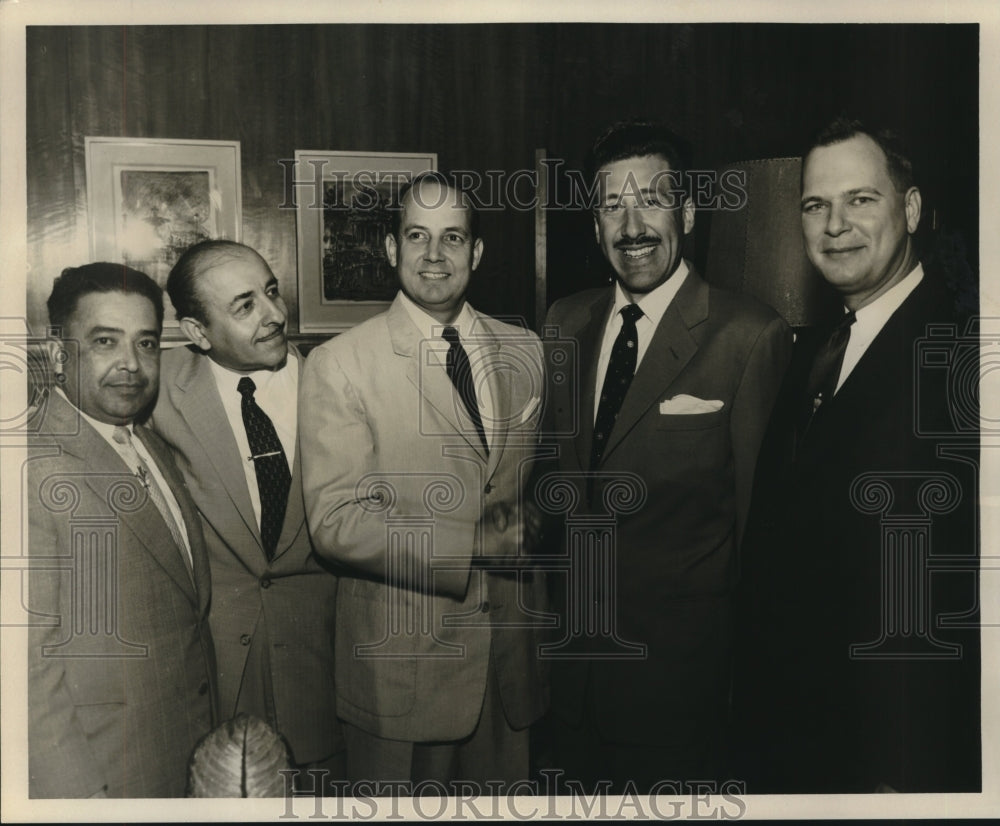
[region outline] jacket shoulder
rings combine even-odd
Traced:
[[[709,287],[710,305],[713,312],[724,314],[749,326],[757,328],[764,327],[781,318],[778,312],[762,301],[750,295],[712,286]]]

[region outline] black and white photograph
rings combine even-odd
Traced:
[[[3,821],[282,820],[685,820],[986,818],[1000,814],[1000,556],[997,536],[1000,315],[997,230],[1000,12],[982,1],[880,4],[559,2],[464,8],[427,2],[281,6],[256,0],[220,11],[195,2],[0,0],[0,295],[0,688]]]

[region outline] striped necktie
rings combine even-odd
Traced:
[[[133,442],[131,429],[124,426],[115,426],[112,438],[121,448],[120,453],[139,478],[153,503],[161,515],[175,543],[190,567],[191,563],[190,552],[182,532],[177,524],[164,496],[148,466],[138,452]]]

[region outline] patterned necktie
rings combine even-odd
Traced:
[[[174,518],[165,498],[149,468],[138,452],[132,440],[132,434],[129,428],[122,426],[115,426],[112,438],[121,448],[120,452],[137,475],[147,492],[150,498],[164,520],[175,543],[190,567],[191,563],[190,553],[182,532]]]
[[[823,403],[828,403],[836,391],[840,373],[850,336],[850,329],[856,319],[856,314],[852,311],[845,314],[815,356],[807,382],[804,416],[805,420],[803,430],[807,429],[814,415]]]
[[[610,435],[635,372],[637,362],[638,346],[636,322],[644,314],[637,304],[630,304],[620,310],[622,318],[622,327],[615,341],[611,352],[599,402],[594,428],[590,470],[596,470],[600,464]]]
[[[489,454],[489,449],[482,421],[475,390],[471,367],[468,357],[459,339],[459,334],[454,327],[449,326],[444,328],[442,336],[450,345],[447,355],[446,366],[447,374],[461,397],[465,408],[476,429],[485,451]]]
[[[250,377],[242,377],[237,386],[242,398],[241,410],[255,469],[261,507],[261,535],[266,557],[272,560],[283,524],[291,481],[291,475],[283,448],[272,421],[254,400],[255,384]]]

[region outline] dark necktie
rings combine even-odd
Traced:
[[[459,339],[458,331],[453,327],[449,326],[443,329],[442,337],[450,344],[446,360],[446,367],[447,373],[463,402],[465,409],[473,423],[485,450],[488,454],[489,450],[479,408],[469,359]]]
[[[845,314],[815,356],[807,382],[803,418],[803,431],[808,428],[809,423],[822,404],[828,403],[836,391],[840,373],[850,336],[850,329],[856,319],[856,314],[852,311]]]
[[[282,528],[291,480],[287,459],[273,423],[253,398],[256,386],[250,377],[242,377],[237,386],[242,398],[242,414],[257,479],[261,508],[261,535],[265,552],[269,560],[273,557]]]
[[[594,426],[590,470],[596,470],[600,464],[610,435],[635,372],[637,362],[638,346],[636,322],[644,314],[637,304],[630,304],[620,310],[622,317],[622,327],[613,345],[603,385]]]

